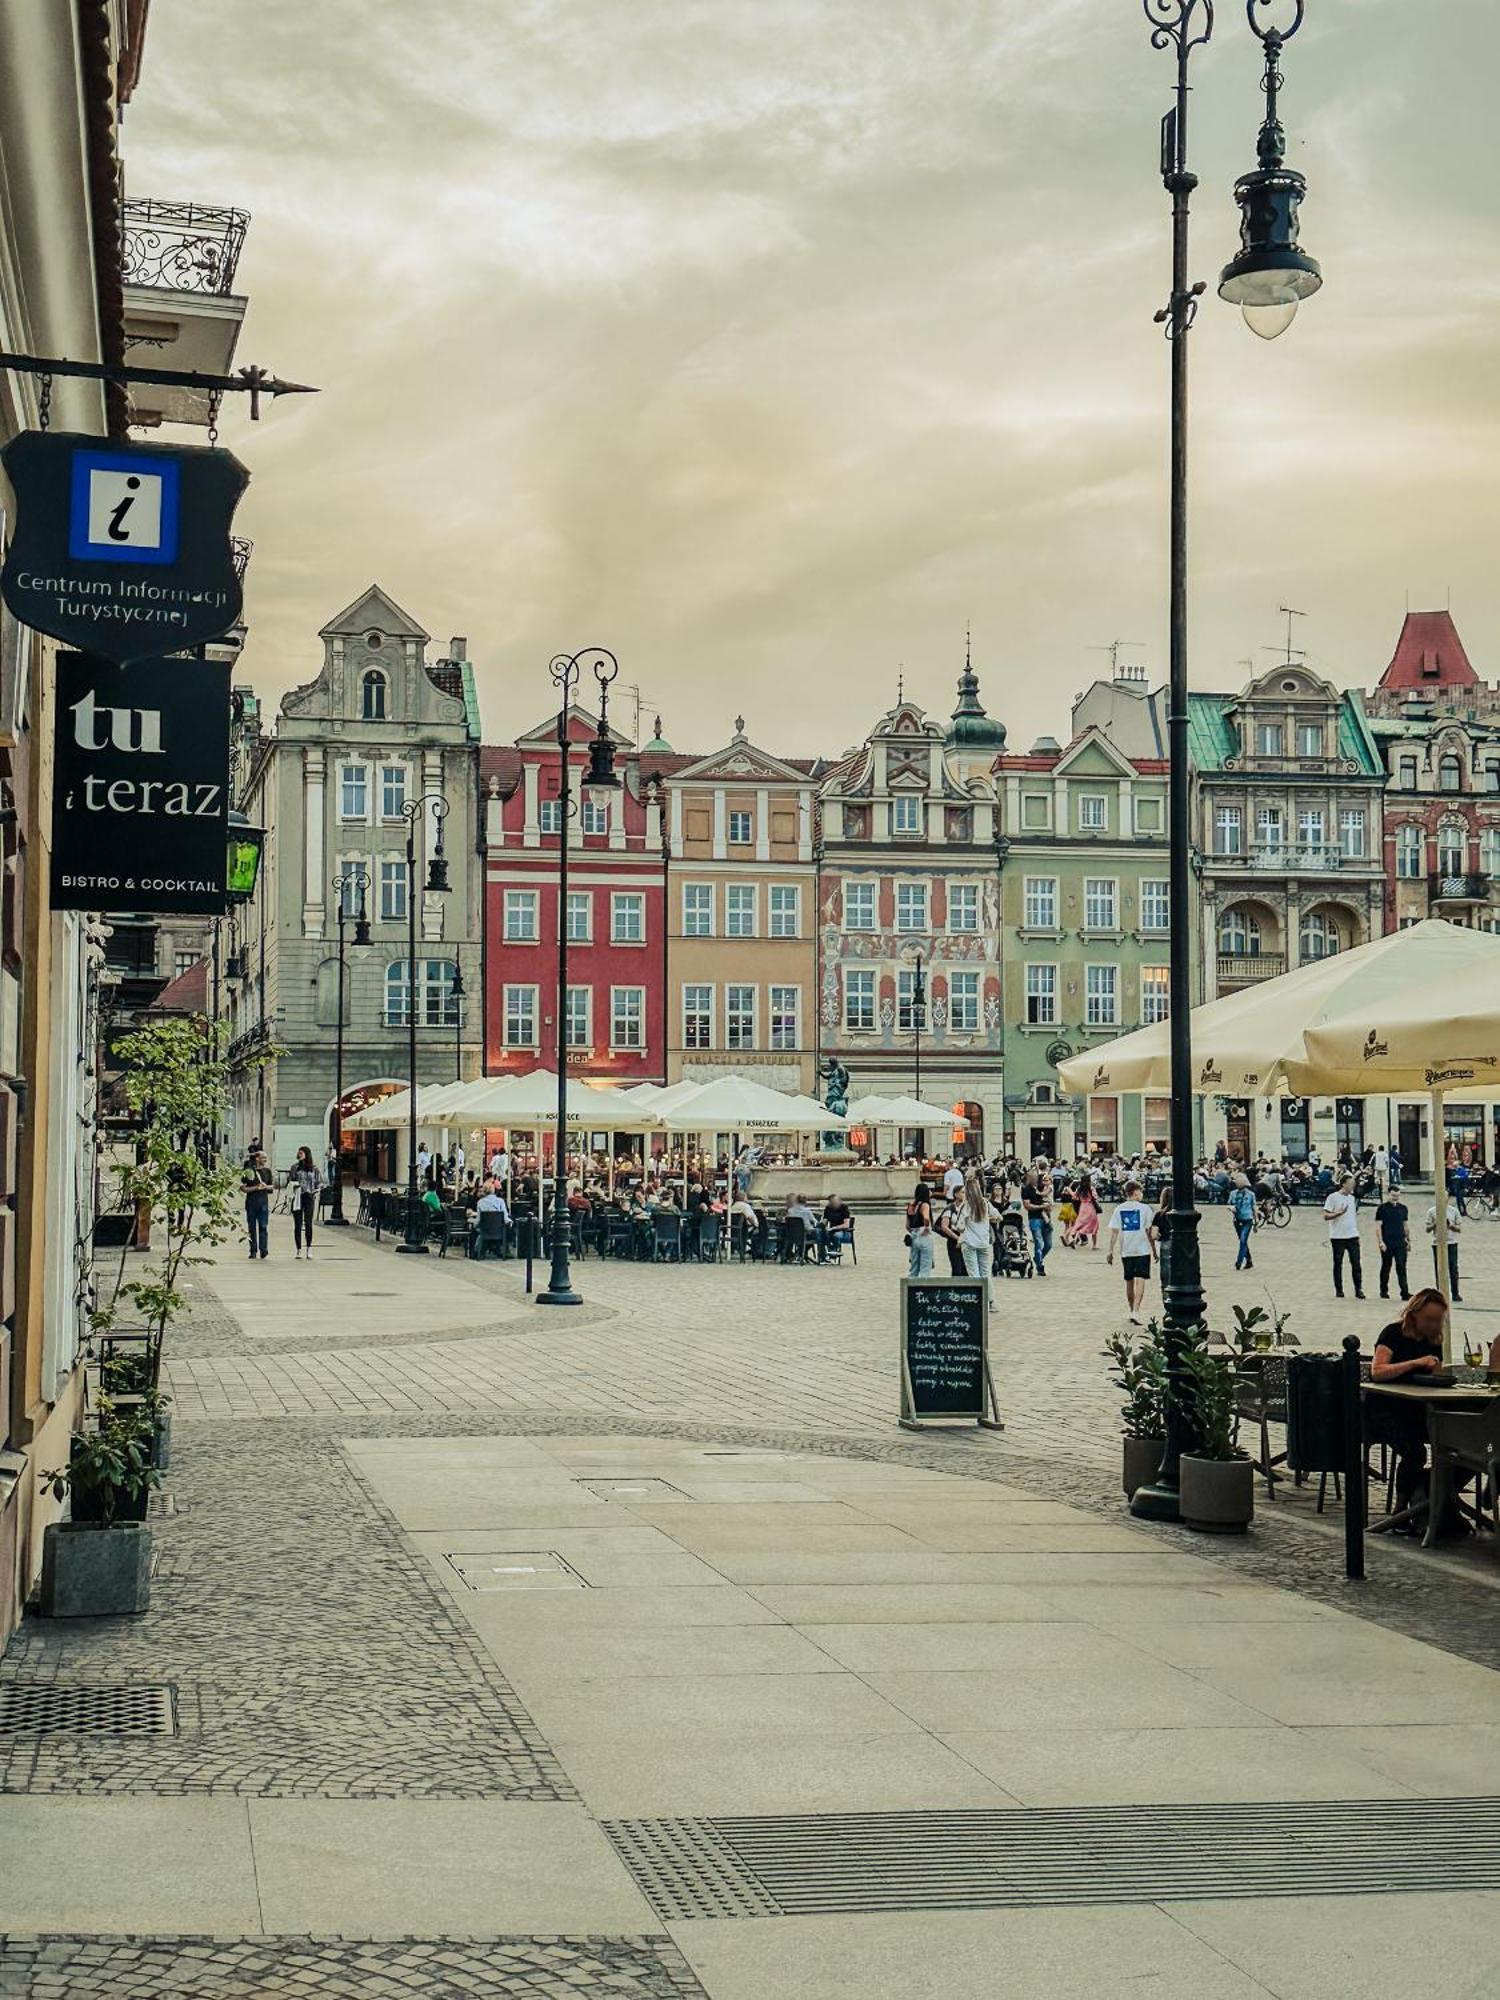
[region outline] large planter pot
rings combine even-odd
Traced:
[[[105,1527],[75,1522],[51,1524],[44,1531],[40,1603],[42,1615],[56,1618],[118,1616],[143,1612],[149,1604],[151,1531],[142,1524],[126,1523]]]
[[[1123,1442],[1123,1489],[1127,1499],[1132,1498],[1137,1489],[1154,1481],[1158,1473],[1164,1448],[1164,1439],[1124,1437]]]
[[[1180,1461],[1180,1517],[1185,1525],[1202,1532],[1225,1533],[1244,1533],[1253,1519],[1255,1464],[1248,1459],[1212,1460],[1184,1454]]]

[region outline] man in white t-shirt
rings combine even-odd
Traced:
[[[1121,1257],[1130,1323],[1142,1324],[1139,1311],[1150,1277],[1155,1245],[1155,1235],[1150,1211],[1143,1199],[1140,1182],[1132,1181],[1126,1187],[1124,1200],[1115,1207],[1109,1219],[1107,1263],[1113,1265],[1117,1251]]]
[[[1451,1195],[1446,1204],[1447,1259],[1449,1278],[1449,1297],[1454,1302],[1462,1302],[1459,1275],[1459,1248],[1457,1239],[1462,1230],[1462,1217]],[[1425,1229],[1433,1241],[1435,1280],[1440,1284],[1437,1261],[1436,1230],[1437,1207],[1435,1201],[1427,1210]]]
[[[945,1199],[952,1200],[964,1189],[964,1173],[955,1161],[951,1160],[943,1176],[943,1190]]]
[[[1356,1299],[1363,1299],[1361,1255],[1357,1202],[1353,1189],[1353,1175],[1343,1174],[1337,1180],[1325,1203],[1323,1215],[1328,1228],[1333,1264],[1333,1283],[1336,1297],[1343,1298],[1343,1266],[1346,1259],[1349,1263]]]
[[[510,1178],[510,1163],[508,1154],[504,1148],[496,1148],[491,1155],[489,1163],[489,1176],[503,1187],[507,1184]]]

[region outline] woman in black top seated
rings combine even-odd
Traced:
[[[1407,1304],[1400,1321],[1385,1326],[1378,1338],[1371,1370],[1372,1383],[1422,1385],[1441,1367],[1447,1304],[1440,1291],[1428,1288],[1417,1291]],[[1395,1488],[1398,1508],[1408,1508],[1425,1477],[1427,1426],[1422,1406],[1401,1406],[1377,1397],[1368,1405],[1370,1439],[1390,1445],[1397,1457]]]

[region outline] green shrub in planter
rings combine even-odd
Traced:
[[[1254,1513],[1254,1464],[1238,1450],[1238,1415],[1235,1404],[1233,1363],[1226,1357],[1211,1354],[1202,1346],[1190,1346],[1183,1354],[1184,1414],[1195,1440],[1195,1451],[1183,1454],[1180,1463],[1180,1516],[1187,1526],[1208,1532],[1233,1533],[1246,1531]]]
[[[118,1519],[143,1518],[147,1494],[161,1482],[154,1460],[156,1415],[148,1404],[119,1410],[102,1395],[95,1424],[73,1436],[68,1466],[43,1474],[56,1498],[72,1497],[74,1519],[108,1528]]]
[[[1164,1444],[1167,1373],[1159,1323],[1153,1319],[1139,1340],[1118,1332],[1105,1343],[1104,1356],[1115,1364],[1110,1380],[1126,1396],[1121,1408],[1123,1444],[1122,1485],[1127,1498],[1157,1476]]]

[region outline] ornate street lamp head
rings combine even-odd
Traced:
[[[1285,30],[1264,29],[1256,16],[1273,0],[1246,0],[1250,25],[1265,46],[1266,115],[1258,138],[1258,167],[1238,180],[1234,194],[1241,211],[1241,251],[1221,273],[1219,296],[1241,308],[1247,324],[1262,338],[1273,339],[1290,326],[1300,302],[1321,288],[1321,268],[1299,245],[1299,209],[1306,192],[1305,176],[1285,165],[1286,135],[1279,119],[1280,55],[1286,41],[1301,26],[1305,0],[1292,0],[1296,16]]]

